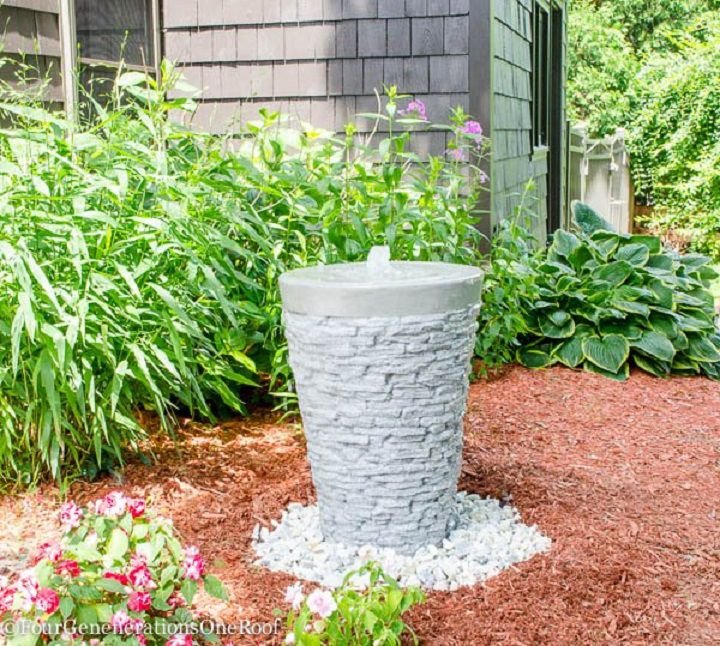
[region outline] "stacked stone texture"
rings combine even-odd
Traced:
[[[291,363],[295,376],[325,540],[352,545],[370,544],[410,554],[423,545],[440,543],[452,527],[450,518],[460,469],[462,446],[462,423],[465,410],[470,363],[480,307],[476,306],[443,314],[379,318],[337,318],[284,313]]]

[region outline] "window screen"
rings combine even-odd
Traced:
[[[550,36],[550,27],[549,12],[541,5],[535,2],[534,9],[533,61],[533,147],[548,146],[549,120],[550,58],[549,54]]]
[[[151,67],[155,64],[152,45],[153,37],[151,0],[76,0],[76,18],[79,53],[81,60],[93,60],[115,62],[122,60],[131,65],[141,65]]]

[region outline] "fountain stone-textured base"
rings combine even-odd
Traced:
[[[523,524],[517,510],[506,502],[459,493],[450,505],[455,527],[439,546],[432,544],[419,548],[413,555],[400,554],[392,549],[368,545],[350,546],[324,540],[317,506],[305,507],[297,503],[291,503],[279,522],[273,521],[273,529],[256,526],[253,535],[253,546],[258,557],[256,563],[273,571],[280,571],[330,587],[338,587],[348,572],[355,570],[368,561],[377,561],[386,573],[395,578],[403,586],[420,586],[427,589],[449,591],[483,582],[516,563],[524,561],[550,548],[551,540],[543,535],[536,527]]]

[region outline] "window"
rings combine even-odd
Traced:
[[[549,103],[550,99],[550,81],[551,77],[550,58],[550,16],[549,7],[537,1],[534,5],[533,18],[533,104],[532,143],[533,147],[543,147],[549,145],[550,117]]]
[[[155,64],[155,50],[154,46],[155,32],[153,13],[153,2],[149,0],[76,0],[76,17],[78,49],[81,62],[103,62],[116,63],[123,59],[128,65],[152,68]]]
[[[102,104],[108,100],[121,60],[125,68],[155,73],[159,62],[159,0],[74,0],[75,41],[72,46],[78,57],[79,83],[85,91]],[[87,102],[81,102],[83,113],[88,111]]]

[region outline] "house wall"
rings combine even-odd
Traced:
[[[357,113],[378,112],[374,91],[386,85],[397,85],[399,90],[425,101],[431,121],[445,121],[453,105],[469,106],[469,0],[175,0],[164,3],[163,30],[165,56],[177,62],[191,84],[204,89],[204,99],[195,118],[199,124],[218,132],[226,131],[234,119],[255,119],[261,107],[280,109],[323,128],[339,129]],[[446,147],[445,133],[423,133],[414,142],[416,149],[440,154]],[[372,123],[360,121],[361,129],[370,131]]]
[[[538,216],[534,221],[536,235],[541,241],[546,238],[547,199],[547,152],[532,149],[532,0],[491,0],[493,4],[493,69],[492,80],[493,102],[492,114],[493,130],[493,161],[492,165],[493,199],[493,220],[496,222],[513,214],[522,201],[526,186],[531,179],[535,180],[535,191],[525,196],[524,206],[531,208]]]
[[[43,100],[52,104],[61,105],[64,100],[61,72],[61,54],[59,12],[59,0],[5,0],[0,9],[0,27],[2,31],[2,48],[3,58],[10,60],[0,67],[0,78],[19,89],[36,94]],[[23,62],[26,67],[22,74],[23,78],[18,78],[19,66],[7,63],[11,62]]]

